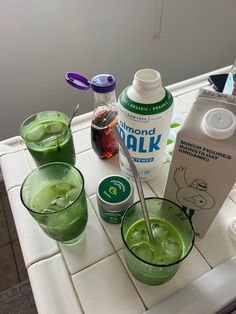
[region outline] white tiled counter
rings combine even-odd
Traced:
[[[24,179],[36,166],[24,144],[18,136],[7,140],[0,143],[0,163],[25,262],[27,268],[38,312],[42,314],[75,314],[79,313],[94,314],[142,314],[148,310],[152,313],[186,313],[186,300],[182,300],[177,308],[173,299],[177,302],[179,293],[182,296],[187,288],[199,284],[199,280],[209,275],[214,278],[213,274],[214,268],[236,255],[236,243],[229,238],[226,232],[226,227],[230,218],[236,215],[236,187],[232,191],[223,206],[204,239],[197,239],[194,248],[173,279],[163,285],[153,287],[142,284],[134,279],[130,274],[125,265],[119,225],[112,225],[102,221],[99,215],[96,199],[96,189],[99,181],[107,175],[116,174],[122,174],[118,162],[118,155],[108,160],[100,160],[91,149],[90,138],[90,126],[92,114],[88,113],[73,120],[72,127],[76,153],[76,165],[84,175],[89,217],[84,238],[77,244],[73,246],[64,246],[46,236],[21,203],[20,198],[20,187]],[[228,72],[230,66],[168,87],[174,96],[174,111],[183,114],[187,114],[193,103],[199,88],[209,85],[207,78],[211,74]],[[143,184],[145,196],[162,196],[169,167],[168,161],[163,167],[161,175],[155,180]],[[203,302],[202,313],[206,314],[215,312],[216,303],[205,307]],[[232,293],[221,300],[218,299],[217,307],[222,307],[227,302],[232,301]],[[191,308],[191,313],[199,313],[198,309]],[[138,200],[138,195],[135,187],[135,200]],[[233,295],[236,299],[236,289]]]

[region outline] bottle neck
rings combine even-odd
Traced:
[[[133,87],[136,91],[141,91],[141,90],[146,92],[155,90],[162,87],[161,75],[160,74],[158,71],[151,69],[144,69],[137,71],[134,76]]]
[[[116,107],[117,106],[116,101],[116,96],[115,89],[114,91],[106,93],[100,93],[94,92],[94,109],[95,109],[102,106]]]
[[[133,82],[132,87],[128,92],[128,96],[135,101],[142,103],[154,103],[159,101],[163,99],[165,95],[165,91],[163,87],[162,86],[161,76],[159,72],[155,70],[149,69],[143,69],[136,72],[134,78]]]

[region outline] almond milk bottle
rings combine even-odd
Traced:
[[[124,90],[119,97],[118,106],[119,131],[124,142],[138,170],[141,180],[145,181],[150,180],[158,176],[158,173],[163,163],[172,114],[173,108],[173,99],[171,93],[162,86],[161,77],[158,71],[151,69],[143,69],[136,72],[134,77],[133,84]],[[120,148],[120,163],[121,169],[126,176],[133,177],[128,161]]]
[[[201,89],[197,98],[181,129],[177,135],[173,156],[165,189],[164,197],[182,206],[182,207],[191,218],[196,234],[203,237],[214,219],[232,188],[236,180],[236,105],[234,97],[211,91]]]

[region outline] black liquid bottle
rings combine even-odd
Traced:
[[[116,119],[117,115],[117,107],[115,89],[116,84],[115,79],[113,76],[106,74],[102,74],[94,77],[91,82],[91,87],[94,92],[94,112],[91,125],[91,140],[92,146],[97,155],[102,159],[106,159],[111,157],[115,155],[118,151],[119,146],[117,141],[115,137],[112,132],[111,123]]]
[[[85,77],[77,73],[72,72],[68,72],[65,77],[67,82],[72,86],[78,89],[83,90],[87,90],[91,87],[94,93],[94,111],[91,124],[91,142],[93,150],[97,154],[99,158],[103,159],[107,159],[115,155],[119,151],[119,146],[117,141],[112,131],[112,125],[118,120],[117,115],[118,111],[115,91],[116,85],[116,81],[113,75],[107,74],[100,74],[92,78],[91,82]]]

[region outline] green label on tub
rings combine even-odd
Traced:
[[[126,210],[124,210],[117,212],[110,212],[105,210],[99,206],[99,212],[104,221],[105,221],[112,224],[120,224],[125,211]]]
[[[124,201],[130,196],[131,190],[131,186],[129,182],[123,177],[119,176],[112,176],[105,178],[100,184],[98,190],[99,195],[102,200],[109,203],[115,204],[120,203]]]

